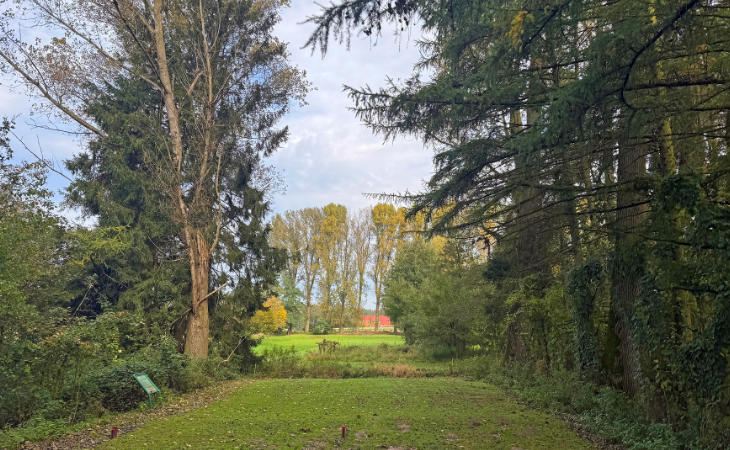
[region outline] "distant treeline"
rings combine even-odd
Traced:
[[[273,218],[270,245],[286,250],[288,257],[285,270],[280,277],[282,297],[297,328],[309,332],[315,321],[321,327],[338,326],[341,332],[346,327],[360,327],[364,311],[364,301],[371,290],[375,297],[375,309],[373,314],[382,314],[382,301],[385,278],[401,242],[407,238],[407,226],[404,216],[404,209],[398,209],[390,204],[383,203],[349,214],[344,205],[331,204],[318,208],[310,208],[286,212]],[[379,329],[379,322],[375,321],[375,330]]]

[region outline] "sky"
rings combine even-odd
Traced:
[[[363,193],[395,193],[419,190],[432,171],[431,152],[414,138],[399,138],[384,143],[382,136],[375,136],[355,118],[354,113],[347,109],[352,105],[342,89],[344,84],[356,87],[370,86],[374,88],[384,85],[387,76],[396,80],[408,77],[418,57],[415,30],[397,35],[386,28],[377,40],[362,35],[353,37],[349,47],[332,43],[326,56],[301,48],[313,29],[313,24],[301,24],[307,17],[318,12],[319,8],[314,2],[306,0],[292,0],[292,5],[282,11],[282,19],[274,34],[289,44],[290,62],[305,71],[314,90],[307,95],[307,106],[294,106],[282,123],[289,126],[290,138],[267,162],[277,170],[285,188],[273,194],[272,205],[274,213],[309,207],[319,207],[331,202],[340,203],[353,210],[377,203],[371,198],[365,197]],[[32,124],[50,124],[45,115],[31,112],[31,104],[40,100],[29,99],[26,88],[0,77],[0,117],[13,117],[16,123],[16,134],[34,151],[54,161],[57,168],[63,170],[62,161],[83,150],[83,143],[72,135],[40,128]],[[49,184],[59,202],[62,198],[62,190],[69,182],[57,174],[49,174]],[[31,160],[35,158],[16,140],[13,144],[16,159]],[[89,219],[67,209],[64,213],[74,224],[89,224]],[[55,120],[57,126],[73,129],[72,125]]]
[[[294,0],[291,7],[284,12],[276,34],[283,40],[289,42],[292,63],[305,70],[308,79],[316,89],[308,95],[308,106],[296,109],[286,118],[291,134],[289,142],[271,159],[281,171],[287,187],[286,193],[274,199],[274,209],[283,210],[325,205],[330,202],[341,203],[349,208],[361,208],[377,201],[365,197],[363,193],[391,193],[419,190],[432,171],[431,154],[421,143],[412,138],[401,138],[386,142],[361,124],[349,109],[351,102],[343,91],[344,84],[354,87],[383,86],[387,75],[395,79],[409,77],[414,63],[418,60],[417,37],[407,33],[397,36],[387,28],[376,41],[365,36],[353,36],[349,49],[344,45],[332,43],[326,56],[301,48],[313,29],[313,24],[299,24],[307,17],[318,12],[320,8],[310,1]]]

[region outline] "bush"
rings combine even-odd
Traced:
[[[304,374],[301,357],[297,353],[295,347],[287,348],[275,346],[270,350],[266,350],[262,356],[262,360],[260,367],[255,365],[256,375],[262,375],[280,378],[294,378],[303,376]]]
[[[327,321],[321,320],[317,322],[317,323],[312,329],[312,334],[317,335],[326,335],[330,333],[332,329],[331,325]]]
[[[132,375],[136,373],[146,373],[159,388],[171,388],[175,390],[184,392],[190,389],[190,375],[189,371],[190,361],[186,356],[177,353],[176,344],[171,338],[164,338],[154,346],[148,347],[123,359],[117,359],[110,364],[98,367],[86,373],[81,383],[84,387],[86,399],[97,399],[106,410],[115,411],[125,411],[136,408],[139,404],[147,400],[147,395]]]
[[[0,425],[17,425],[35,420],[54,421],[62,418],[66,424],[78,422],[91,417],[98,417],[109,411],[127,411],[147,402],[147,395],[131,375],[140,372],[148,374],[155,384],[163,390],[186,392],[206,386],[214,380],[233,378],[237,373],[234,367],[230,367],[214,356],[202,361],[193,361],[177,351],[177,341],[168,336],[159,337],[154,341],[132,338],[138,332],[139,320],[128,314],[102,314],[94,321],[79,321],[61,329],[38,346],[32,346],[20,352],[27,363],[15,367],[12,372],[0,368],[0,380],[13,381],[12,388],[0,397]],[[122,348],[121,341],[127,342],[128,347]]]

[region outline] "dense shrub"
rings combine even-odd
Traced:
[[[188,359],[176,351],[176,344],[170,339],[163,339],[158,345],[144,349],[124,359],[119,359],[86,375],[84,384],[92,389],[92,397],[99,400],[105,409],[113,411],[125,411],[135,408],[142,402],[146,401],[147,397],[132,375],[141,372],[147,373],[159,388],[166,387],[181,391],[189,390],[189,376],[187,368],[190,364]]]
[[[312,334],[319,335],[326,335],[330,333],[332,329],[332,327],[328,321],[320,319],[314,326],[312,329]]]
[[[108,411],[124,411],[132,409],[147,401],[147,396],[131,374],[141,372],[145,373],[164,391],[187,392],[207,385],[216,380],[233,378],[238,372],[237,367],[228,365],[216,356],[200,361],[194,361],[178,352],[176,341],[169,336],[156,336],[144,333],[142,321],[132,313],[105,313],[92,320],[78,320],[63,327],[37,345],[26,342],[24,347],[17,346],[17,354],[3,353],[3,361],[13,359],[25,362],[19,366],[2,364],[0,371],[0,382],[13,378],[13,383],[0,397],[0,426],[15,425],[41,420],[50,421],[61,418],[68,424],[101,415]]]
[[[385,283],[384,306],[385,311],[403,332],[407,344],[417,344],[430,350],[434,356],[445,358],[465,356],[473,345],[484,345],[487,341],[483,328],[484,317],[482,313],[487,308],[485,292],[490,288],[484,281],[482,270],[463,249],[447,241],[425,241],[419,238],[405,244],[400,248]]]

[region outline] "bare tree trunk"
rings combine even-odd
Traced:
[[[537,234],[530,222],[535,220],[534,213],[538,208],[538,196],[533,188],[523,187],[515,187],[513,198],[516,208],[515,233],[516,237],[515,248],[516,275],[521,277],[526,275],[536,258],[536,246]],[[525,326],[521,302],[516,302],[513,306],[511,311],[513,318],[507,329],[506,336],[507,340],[505,352],[506,359],[510,360],[523,361],[527,359],[527,345],[524,332]],[[515,157],[515,166],[519,179],[529,179],[531,168],[526,156]],[[517,135],[523,128],[521,113],[520,109],[515,109],[510,112],[509,132],[513,135]]]
[[[341,305],[340,318],[340,334],[343,334],[344,332],[344,321],[345,305],[343,301]]]
[[[306,308],[305,306],[306,314],[306,318],[304,332],[309,333],[310,332],[311,314],[311,307],[312,285],[308,283],[306,287]]]
[[[521,304],[517,303],[513,306],[512,311],[515,315],[512,322],[509,325],[506,331],[506,336],[507,340],[506,344],[505,355],[506,359],[512,361],[523,361],[527,360],[527,345],[524,334],[523,314],[521,310],[520,312]]]
[[[357,332],[359,325],[359,323],[362,319],[362,294],[364,281],[363,277],[364,277],[361,271],[359,275],[358,286],[358,297],[356,313],[356,317],[354,321],[354,328]]]
[[[309,333],[310,329],[311,313],[311,304],[308,300],[306,307],[306,318],[304,332],[306,333],[304,334]]]
[[[209,334],[209,318],[207,297],[209,289],[210,257],[210,253],[208,245],[200,231],[194,233],[194,240],[189,244],[190,254],[190,265],[192,285],[192,312],[188,317],[185,344],[185,354],[195,358],[206,358],[208,354]]]
[[[167,115],[173,152],[171,156],[174,164],[175,189],[171,193],[176,203],[178,219],[183,225],[183,237],[189,249],[189,260],[191,275],[191,291],[192,311],[188,318],[184,353],[194,358],[208,358],[209,320],[207,297],[208,297],[211,250],[201,231],[194,229],[188,221],[188,210],[184,199],[182,187],[183,175],[183,145],[179,122],[179,110],[176,103],[173,82],[169,72],[164,36],[164,23],[161,0],[153,2],[154,34],[157,67],[162,88],[162,95]]]
[[[376,294],[376,298],[375,319],[375,331],[379,331],[379,323],[380,303],[380,296]]]

